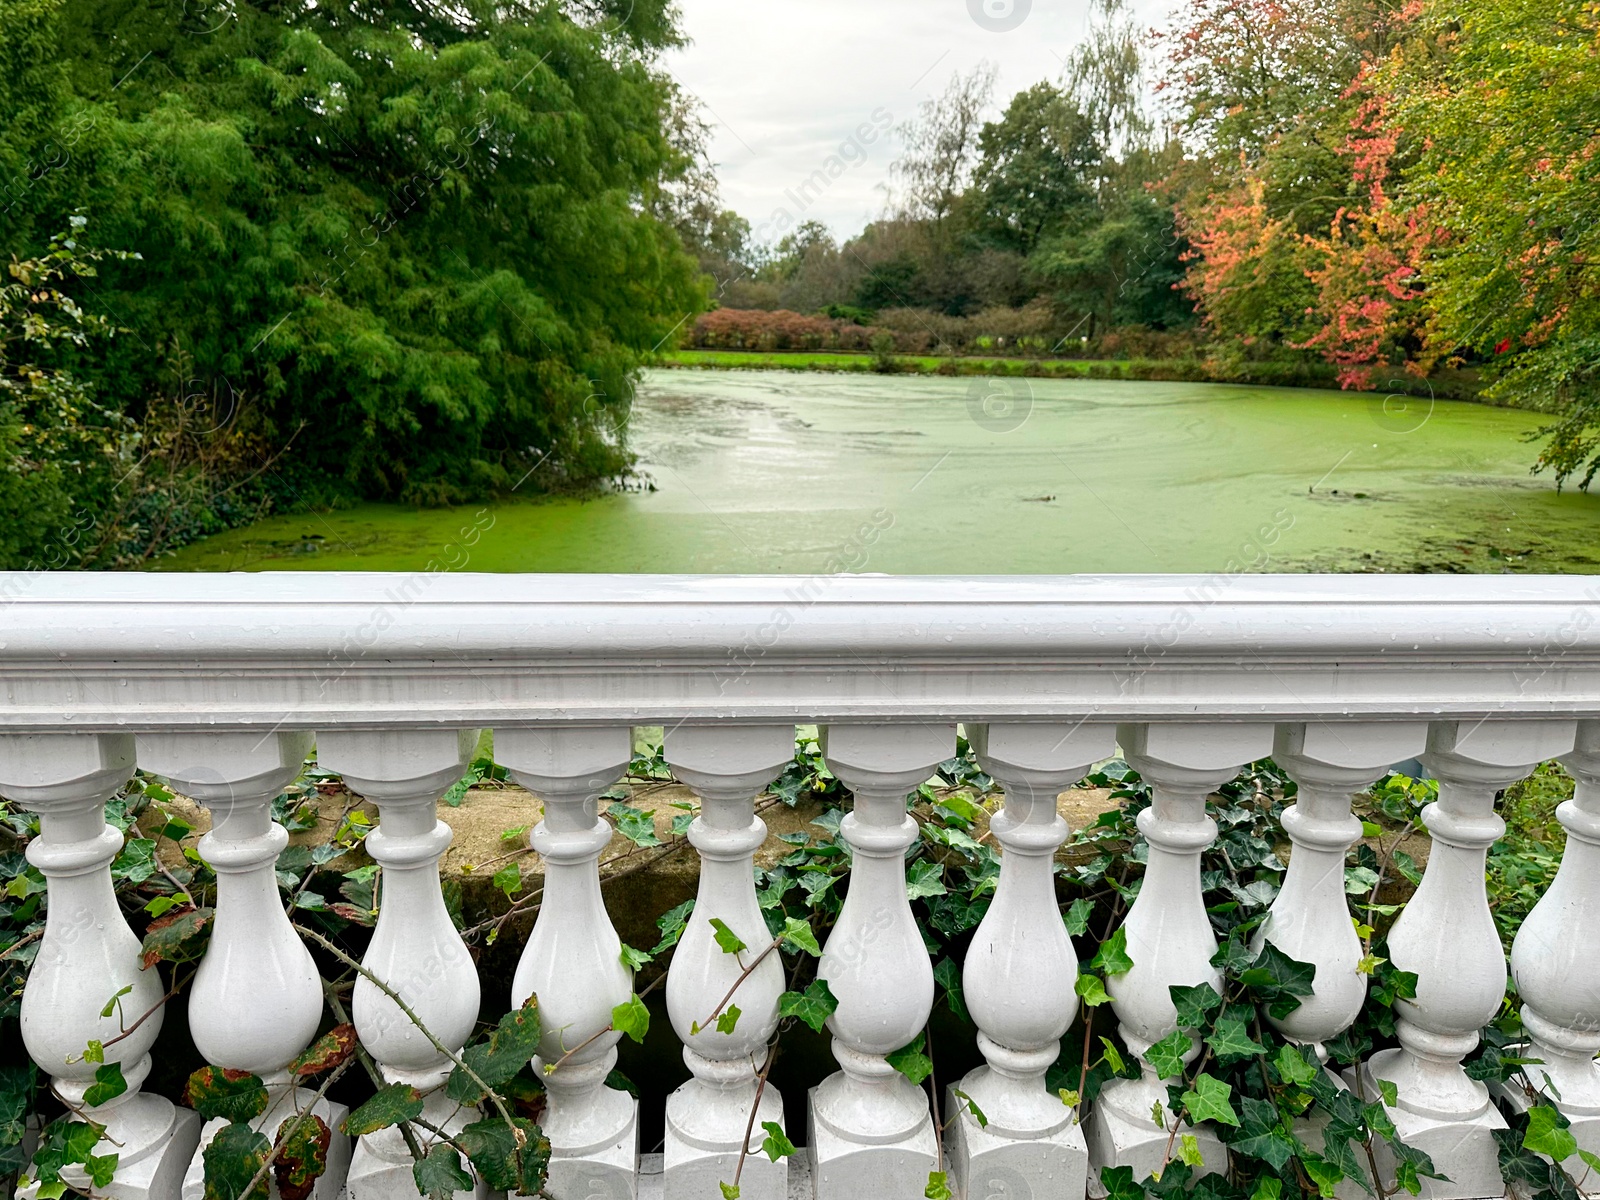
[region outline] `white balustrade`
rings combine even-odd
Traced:
[[[1399,1048],[1377,1052],[1365,1063],[1364,1094],[1377,1098],[1376,1080],[1394,1083],[1399,1101],[1389,1110],[1402,1141],[1431,1155],[1448,1180],[1422,1180],[1424,1200],[1480,1200],[1505,1194],[1492,1133],[1507,1126],[1483,1083],[1469,1078],[1460,1063],[1478,1045],[1479,1030],[1499,1012],[1506,986],[1506,960],[1489,906],[1484,875],[1488,848],[1506,829],[1493,807],[1497,792],[1528,775],[1539,762],[1572,750],[1576,725],[1569,721],[1485,721],[1435,723],[1422,763],[1439,782],[1439,798],[1421,814],[1432,841],[1423,881],[1388,935],[1389,958],[1397,968],[1418,974],[1416,998],[1395,1003]],[[1387,1153],[1379,1153],[1380,1171],[1391,1169]]]
[[[200,1132],[198,1115],[139,1089],[152,1068],[151,1051],[162,1025],[164,986],[157,970],[141,968],[140,944],[117,907],[109,866],[123,847],[123,836],[104,819],[104,804],[132,777],[135,761],[133,738],[127,735],[44,734],[0,737],[0,794],[40,816],[40,834],[27,848],[27,859],[46,877],[48,908],[45,931],[21,1001],[21,1028],[24,1044],[64,1104],[107,1130],[93,1153],[117,1156],[117,1170],[109,1194],[117,1200],[163,1200],[175,1196]],[[103,1044],[103,1065],[119,1067],[128,1090],[95,1106],[86,1101],[100,1065],[85,1058],[91,1040]],[[81,1168],[69,1168],[62,1178],[86,1193],[91,1183]]]
[[[1137,826],[1149,845],[1149,859],[1141,889],[1122,926],[1133,967],[1106,983],[1123,1041],[1136,1057],[1177,1029],[1177,1015],[1168,988],[1208,984],[1221,992],[1222,974],[1210,963],[1218,948],[1202,898],[1199,856],[1217,838],[1217,824],[1205,813],[1208,794],[1235,776],[1241,766],[1269,754],[1275,737],[1271,724],[1175,724],[1122,726],[1118,734],[1127,762],[1151,785],[1153,801],[1137,818]],[[1101,1167],[1130,1166],[1137,1181],[1160,1171],[1173,1144],[1172,1132],[1181,1118],[1169,1110],[1166,1085],[1146,1063],[1139,1079],[1115,1079],[1103,1088],[1088,1124],[1091,1171],[1096,1177]],[[1194,1128],[1202,1160],[1200,1174],[1226,1170],[1226,1151],[1208,1124]],[[1184,1062],[1191,1063],[1201,1051],[1196,1039]]]
[[[338,1129],[349,1110],[294,1083],[287,1067],[314,1038],[323,1015],[324,999],[316,964],[288,918],[276,881],[275,860],[289,842],[286,830],[271,819],[271,801],[300,774],[314,738],[308,733],[233,733],[139,735],[136,743],[140,767],[168,779],[175,790],[210,809],[214,824],[198,845],[201,857],[216,873],[217,900],[210,942],[189,990],[189,1032],[202,1057],[211,1065],[254,1073],[266,1084],[270,1104],[251,1124],[271,1140],[285,1119],[309,1108],[332,1132],[326,1171],[316,1182],[313,1200],[339,1200],[349,1163],[350,1142]],[[183,1200],[201,1200],[204,1190],[203,1149],[227,1122],[219,1117],[206,1123],[183,1182]]]
[[[1575,749],[1561,760],[1576,780],[1576,796],[1559,807],[1556,815],[1568,835],[1558,876],[1517,931],[1510,959],[1512,977],[1523,1004],[1521,1016],[1529,1041],[1522,1056],[1540,1061],[1523,1068],[1529,1082],[1567,1117],[1580,1149],[1600,1154],[1600,1000],[1600,721],[1580,724]],[[1591,1175],[1575,1153],[1564,1165],[1578,1179]],[[1512,1104],[1527,1106],[1527,1097],[1511,1086],[1504,1093]]]
[[[289,839],[269,811],[312,747],[382,814],[366,845],[381,868],[381,912],[365,961],[452,1050],[468,1039],[479,1005],[477,973],[445,910],[437,870],[450,836],[434,805],[468,763],[472,727],[496,728],[496,758],[546,806],[530,841],[546,871],[541,908],[515,976],[511,1002],[538,994],[544,1035],[533,1062],[547,1089],[553,1200],[636,1200],[639,1105],[606,1081],[618,1057],[612,1013],[634,990],[600,889],[598,861],[613,836],[597,800],[627,769],[634,726],[666,726],[668,760],[703,801],[690,837],[702,860],[697,908],[669,970],[666,1004],[692,1076],[668,1101],[664,1183],[671,1200],[718,1200],[734,1164],[783,1113],[776,1087],[751,1111],[784,973],[774,953],[740,984],[731,1033],[706,1020],[770,938],[751,885],[752,856],[765,834],[751,801],[790,757],[794,723],[819,723],[829,766],[856,794],[840,836],[852,856],[844,903],[818,969],[840,1002],[829,1023],[839,1070],[810,1092],[804,1145],[815,1200],[913,1200],[942,1156],[927,1096],[886,1061],[925,1030],[934,994],[931,963],[906,897],[904,856],[919,834],[905,799],[952,751],[959,720],[1007,797],[990,830],[1003,855],[997,893],[966,954],[963,985],[986,1063],[955,1084],[943,1074],[944,1161],[963,1200],[1079,1198],[1108,1164],[1145,1176],[1160,1166],[1177,1129],[1155,1072],[1107,1085],[1079,1128],[1041,1080],[1075,1011],[1073,951],[1057,911],[1050,863],[1067,830],[1053,799],[1116,740],[1155,793],[1137,822],[1150,854],[1140,893],[1122,924],[1133,969],[1107,981],[1123,1039],[1136,1055],[1174,1030],[1170,986],[1221,982],[1198,867],[1217,834],[1205,798],[1245,763],[1272,752],[1300,787],[1283,824],[1293,847],[1283,887],[1257,937],[1317,969],[1314,994],[1276,1024],[1292,1040],[1315,1048],[1350,1025],[1366,993],[1343,887],[1353,793],[1420,748],[1441,792],[1423,817],[1433,840],[1423,882],[1387,938],[1393,964],[1418,976],[1417,998],[1397,1004],[1398,1042],[1344,1081],[1370,1099],[1392,1082],[1398,1131],[1450,1180],[1423,1180],[1426,1200],[1483,1200],[1503,1194],[1491,1137],[1502,1116],[1460,1064],[1504,999],[1506,964],[1485,894],[1485,851],[1502,829],[1495,792],[1563,754],[1579,790],[1557,813],[1569,836],[1559,876],[1519,932],[1510,963],[1524,1007],[1529,1077],[1567,1114],[1580,1146],[1600,1153],[1600,630],[1589,617],[1600,591],[1584,579],[1384,577],[925,579],[837,577],[818,589],[788,580],[554,576],[165,576],[0,574],[0,744],[0,794],[42,817],[27,854],[48,880],[49,917],[23,998],[23,1041],[64,1101],[81,1106],[96,1070],[82,1052],[99,1040],[130,1088],[89,1111],[120,1158],[112,1200],[201,1200],[196,1117],[145,1091],[164,990],[118,908],[108,869],[121,844],[102,807],[139,763],[212,811],[199,852],[219,876],[211,944],[188,990],[189,1034],[204,1059],[266,1080],[272,1108],[254,1124],[268,1134],[313,1095],[285,1072],[326,1018],[318,970],[285,911],[273,864]],[[377,986],[361,981],[351,1004],[361,1038],[388,1078],[429,1091],[425,1119],[448,1130],[476,1116],[443,1099],[444,1058]],[[363,1139],[352,1168],[338,1103],[316,1107],[335,1135],[316,1200],[416,1200],[408,1162],[391,1130]],[[779,1200],[787,1172],[753,1152],[740,1173],[745,1200]],[[1206,1171],[1226,1169],[1226,1150],[1205,1124],[1195,1130]],[[729,955],[711,937],[714,916],[747,946]]]
[[[452,841],[452,830],[436,817],[436,800],[467,771],[478,739],[477,730],[430,731],[336,732],[321,736],[317,748],[319,766],[339,773],[350,790],[379,806],[380,824],[365,840],[365,849],[381,867],[379,917],[362,965],[395,992],[434,1037],[458,1055],[472,1033],[479,1012],[480,988],[476,967],[444,904],[438,863]],[[390,1083],[403,1083],[424,1092],[423,1122],[452,1134],[479,1117],[478,1109],[451,1101],[442,1087],[453,1066],[390,996],[364,976],[354,986],[351,1015],[361,1041]],[[417,1195],[410,1151],[396,1126],[361,1136],[353,1154],[347,1182],[348,1200],[390,1200]],[[429,1147],[437,1136],[417,1125],[412,1132],[421,1147]],[[480,1179],[470,1194],[482,1200],[487,1190]]]
[[[495,755],[517,781],[544,801],[545,815],[529,836],[530,845],[540,854],[545,874],[540,910],[514,976],[511,1003],[519,1007],[531,994],[538,997],[543,1037],[533,1064],[546,1088],[548,1104],[542,1127],[553,1149],[547,1189],[553,1200],[632,1200],[637,1195],[638,1137],[637,1100],[605,1083],[615,1066],[621,1033],[611,1028],[613,1010],[632,995],[632,971],[621,961],[621,942],[605,910],[597,864],[614,831],[598,813],[598,798],[623,775],[631,758],[631,730],[625,726],[594,728],[522,729],[496,731]]]
[[[668,976],[667,1004],[673,1027],[684,1044],[683,1057],[694,1077],[675,1091],[667,1101],[664,1182],[666,1200],[700,1200],[721,1195],[717,1184],[733,1180],[742,1144],[749,1148],[739,1183],[742,1200],[787,1200],[787,1163],[761,1154],[765,1121],[784,1126],[782,1098],[774,1086],[758,1086],[758,1071],[778,1022],[778,1003],[785,986],[783,963],[776,952],[756,961],[772,941],[754,891],[753,855],[766,839],[766,825],[753,813],[753,799],[794,758],[794,726],[676,726],[665,731],[665,753],[675,775],[702,799],[702,810],[687,833],[700,856],[701,872],[695,909],[675,951]],[[721,920],[747,947],[731,955],[716,943],[712,919]],[[731,1031],[723,1033],[709,1017],[732,992],[722,1014],[739,1011]]]
[[[1344,869],[1348,851],[1362,836],[1362,822],[1351,813],[1352,797],[1384,776],[1391,765],[1418,756],[1426,747],[1428,726],[1420,722],[1323,722],[1279,727],[1272,758],[1297,784],[1296,802],[1285,810],[1282,821],[1293,847],[1284,883],[1254,941],[1254,949],[1268,941],[1290,958],[1315,965],[1314,992],[1284,1017],[1267,1017],[1287,1039],[1313,1047],[1325,1062],[1322,1044],[1347,1029],[1359,1014],[1366,996],[1366,977],[1358,968],[1364,952],[1347,907]]]
[[[1077,1010],[1077,958],[1056,906],[1054,855],[1071,831],[1057,811],[1056,797],[1084,776],[1094,763],[1115,753],[1115,729],[1105,725],[1051,723],[970,725],[967,732],[982,768],[1003,786],[1006,806],[990,820],[990,829],[1004,851],[996,894],[968,949],[963,969],[964,1000],[979,1028],[978,1045],[987,1062],[950,1087],[946,1098],[947,1150],[952,1177],[963,1196],[1025,1198],[1084,1193],[1089,1155],[1076,1110],[1045,1088],[1045,1078]]]
[[[809,1099],[809,1149],[815,1200],[848,1200],[868,1196],[888,1200],[920,1198],[940,1155],[927,1095],[887,1062],[887,1056],[920,1036],[928,1019],[933,1001],[933,969],[910,908],[905,879],[905,852],[919,837],[918,825],[907,809],[907,798],[955,749],[955,724],[909,723],[830,726],[821,732],[827,766],[854,792],[854,807],[839,829],[853,856],[848,892],[817,969],[839,1003],[828,1022],[834,1056],[841,1069],[812,1090]]]

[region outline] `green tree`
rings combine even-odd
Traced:
[[[661,187],[691,166],[672,136],[672,88],[651,63],[675,35],[667,0],[419,6],[398,1],[197,4],[194,0],[54,0],[0,26],[0,62],[32,54],[40,86],[52,89],[55,125],[43,134],[25,123],[0,132],[0,162],[38,163],[52,142],[66,151],[58,166],[29,173],[0,218],[9,245],[39,244],[58,212],[85,209],[103,243],[143,252],[143,262],[108,267],[94,291],[105,312],[131,332],[109,355],[68,357],[76,375],[107,408],[141,420],[178,371],[201,390],[225,390],[276,445],[295,439],[296,470],[269,473],[287,503],[360,496],[444,502],[512,486],[537,465],[536,487],[596,480],[626,467],[616,428],[642,357],[706,301],[676,232],[653,214]]]
[[[985,124],[979,136],[980,160],[973,175],[986,226],[1001,243],[1030,255],[1043,237],[1068,225],[1081,225],[1092,218],[1095,205],[1094,179],[1102,154],[1093,137],[1089,121],[1070,98],[1049,83],[1039,83],[1013,97],[1001,119]]]
[[[1596,154],[1596,113],[1600,111],[1600,9],[1586,0],[1481,0],[1468,8],[1431,2],[1420,17],[1417,37],[1392,58],[1384,79],[1396,89],[1396,118],[1425,148],[1404,178],[1408,194],[1452,234],[1435,246],[1425,272],[1436,337],[1447,349],[1459,349],[1489,360],[1495,398],[1544,409],[1556,415],[1537,465],[1587,488],[1600,468],[1600,248],[1600,159]]]
[[[1127,325],[1169,329],[1193,323],[1192,303],[1177,289],[1184,276],[1183,253],[1186,245],[1175,228],[1172,210],[1146,191],[1137,191],[1119,199],[1101,220],[1081,230],[1060,235],[1042,246],[1029,265],[1050,292],[1058,310],[1090,317],[1085,332],[1092,337],[1098,328]]]

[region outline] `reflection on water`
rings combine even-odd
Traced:
[[[174,569],[422,569],[432,560],[459,569],[506,571],[817,572],[830,567],[896,573],[1031,573],[1262,570],[1600,570],[1589,554],[1600,528],[1600,498],[1555,491],[1551,479],[1528,475],[1535,448],[1522,439],[1541,423],[1533,414],[1453,402],[1388,403],[1372,395],[1200,384],[1072,380],[1014,380],[992,401],[968,379],[754,372],[662,371],[649,373],[632,412],[631,437],[653,489],[580,501],[509,502],[478,508],[423,511],[374,504],[345,512],[278,517],[192,546],[165,565]],[[863,526],[878,530],[870,546],[859,546]]]

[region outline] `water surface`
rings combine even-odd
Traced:
[[[1014,380],[669,370],[648,373],[632,413],[630,437],[653,489],[582,500],[519,500],[443,511],[369,505],[339,512],[278,517],[195,544],[161,565],[182,570],[275,569],[414,570],[437,566],[474,571],[1023,573],[1358,570],[1600,571],[1600,498],[1556,490],[1550,477],[1529,475],[1539,415],[1477,405],[1332,392],[1206,384],[1077,380]]]

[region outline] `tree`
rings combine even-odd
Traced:
[[[0,214],[9,245],[38,244],[58,212],[82,206],[105,244],[141,251],[144,261],[107,267],[96,290],[106,312],[131,332],[103,357],[69,364],[106,407],[139,420],[178,367],[205,390],[224,385],[279,444],[302,430],[294,471],[271,473],[286,504],[358,496],[442,503],[512,486],[537,466],[532,488],[597,480],[626,467],[612,415],[627,403],[640,359],[706,301],[675,232],[653,214],[662,185],[687,169],[671,133],[671,92],[650,61],[675,36],[666,0],[620,3],[420,6],[397,0],[196,5],[193,0],[54,0],[40,25],[0,25],[4,55],[18,54],[17,36],[43,53],[42,77],[59,89],[54,139],[70,153]],[[0,158],[36,160],[39,135],[10,127],[0,133]]]
[[[1102,219],[1080,230],[1060,235],[1043,246],[1030,264],[1034,273],[1050,291],[1057,309],[1089,318],[1084,330],[1091,338],[1099,328],[1131,325],[1170,330],[1193,322],[1192,306],[1178,288],[1184,276],[1184,244],[1175,227],[1172,210],[1142,189],[1119,199]]]
[[[1154,126],[1145,106],[1144,38],[1125,0],[1091,0],[1088,36],[1072,53],[1067,62],[1065,89],[1083,114],[1094,143],[1100,147],[1106,163],[1125,158],[1147,145]]]
[[[1595,115],[1600,109],[1600,10],[1586,0],[1482,0],[1467,8],[1429,2],[1418,14],[1417,34],[1386,63],[1383,81],[1395,91],[1394,117],[1423,148],[1404,176],[1406,192],[1451,233],[1433,247],[1425,271],[1438,349],[1463,351],[1487,360],[1493,380],[1489,395],[1554,413],[1537,466],[1587,489],[1600,467],[1600,252],[1600,162]]]
[[[1095,206],[1094,177],[1102,153],[1091,135],[1089,121],[1073,101],[1049,83],[1040,83],[1014,96],[1000,120],[985,124],[979,136],[980,159],[972,181],[980,195],[985,221],[998,241],[1025,254],[1031,253],[1042,236],[1067,224],[1081,224],[1090,219]]]
[[[995,64],[981,63],[968,76],[953,75],[944,93],[920,106],[917,116],[896,128],[905,148],[891,169],[901,188],[900,206],[904,215],[929,220],[941,245],[946,241],[946,224],[969,178],[984,113],[990,102],[998,70]]]

